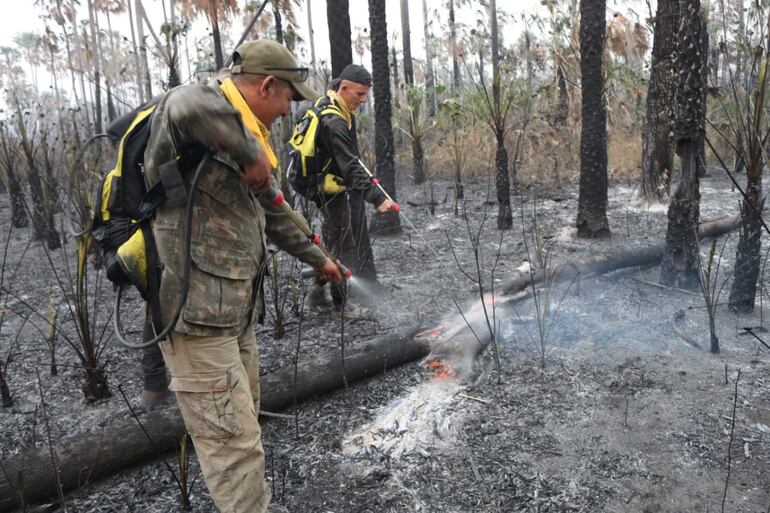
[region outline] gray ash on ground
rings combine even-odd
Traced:
[[[701,298],[647,285],[658,280],[656,266],[581,279],[579,294],[572,288],[565,295],[546,343],[545,368],[541,368],[536,316],[531,300],[515,304],[516,312],[506,312],[500,341],[501,373],[485,353],[474,364],[472,376],[444,406],[458,425],[442,443],[425,444],[394,457],[374,449],[345,454],[344,441],[429,380],[419,361],[283,412],[297,419],[268,418],[263,425],[268,472],[276,512],[449,512],[568,511],[595,512],[714,511],[720,508],[725,480],[736,370],[741,369],[726,511],[765,511],[770,503],[767,469],[770,462],[770,399],[767,350],[741,333],[741,327],[761,325],[760,313],[739,317],[720,307],[717,320],[722,349],[720,356],[690,347],[673,332],[670,321],[676,310],[688,307],[683,329],[707,347],[707,324]],[[464,310],[478,300],[478,288],[458,270],[455,258],[470,275],[476,271],[465,219],[454,216],[451,203],[439,205],[433,218],[425,208],[406,206],[428,196],[417,187],[401,188],[406,213],[438,253],[436,258],[417,234],[374,238],[374,249],[381,282],[392,299],[378,321],[347,321],[345,328],[347,345],[395,331],[399,324],[422,322],[428,328],[445,314],[457,314],[455,298]],[[0,333],[0,355],[13,354],[7,374],[17,405],[0,413],[0,448],[4,457],[31,445],[44,446],[45,436],[33,366],[40,367],[54,437],[91,431],[97,436],[101,425],[129,414],[119,395],[90,407],[80,403],[80,370],[69,349],[59,344],[60,375],[52,378],[44,371],[49,352],[39,334],[11,315]],[[662,242],[665,229],[665,210],[634,206],[635,188],[615,183],[610,192],[611,241],[585,242],[571,236],[578,194],[573,186],[557,194],[530,188],[514,199],[515,207],[523,200],[524,233],[532,240],[534,211],[544,239],[557,257],[567,259]],[[84,486],[66,498],[68,512],[180,511],[178,492],[163,464],[154,462]],[[497,256],[500,233],[494,227],[496,206],[487,204],[487,182],[466,183],[467,209],[472,234],[487,215],[480,239],[481,263],[487,281]],[[284,340],[272,340],[272,327],[258,328],[263,372],[293,364],[300,320],[290,312]],[[338,321],[313,311],[302,321],[301,358],[340,345]],[[121,384],[134,401],[141,388],[139,354],[111,345],[106,354],[111,387]],[[738,198],[717,172],[702,183],[702,217],[706,219],[734,213]],[[499,281],[514,275],[527,257],[520,223],[505,234],[494,278]],[[33,257],[17,279],[31,300],[44,305],[52,277],[41,259]],[[192,490],[192,512],[212,511],[212,505],[200,478]],[[30,233],[14,232],[10,259],[20,256]],[[724,277],[732,266],[736,235],[731,236],[723,256]],[[140,303],[133,301],[125,319],[139,318]],[[7,227],[8,207],[3,204],[0,217]],[[562,285],[554,290],[555,298],[565,290]],[[165,457],[174,466],[174,454]]]

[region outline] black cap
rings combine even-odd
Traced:
[[[372,83],[372,77],[368,70],[362,66],[354,64],[348,64],[342,71],[337,78],[334,79],[331,84],[333,89],[337,90],[342,80],[347,80],[371,87]]]

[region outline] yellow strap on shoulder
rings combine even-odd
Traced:
[[[152,105],[146,109],[139,111],[121,138],[118,148],[118,153],[116,159],[115,167],[109,172],[105,178],[101,193],[100,210],[102,221],[107,222],[110,218],[109,205],[109,201],[112,191],[113,178],[122,176],[122,167],[125,144],[129,136],[139,123],[140,123],[154,112],[156,105]]]

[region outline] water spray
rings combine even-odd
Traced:
[[[411,221],[401,210],[400,205],[393,200],[392,198],[382,186],[379,180],[366,166],[359,158],[358,162],[368,175],[372,184],[376,186],[384,194],[386,198],[394,204],[393,211],[397,212],[408,224],[412,230],[416,233],[430,250],[436,258],[440,258],[438,254],[420,231],[416,229],[415,225]]]
[[[352,271],[342,264],[336,256],[322,244],[320,236],[311,229],[306,222],[285,200],[283,193],[277,189],[272,187],[261,193],[274,205],[280,207],[283,211],[308,239],[313,244],[319,248],[324,254],[328,258],[337,266],[344,280],[350,280],[352,276]],[[316,275],[316,271],[312,270],[311,276]],[[302,276],[305,277],[305,271]]]

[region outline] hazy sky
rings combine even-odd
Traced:
[[[26,31],[43,32],[46,23],[39,18],[41,10],[34,6],[34,0],[0,0],[0,46],[12,45],[15,34]],[[498,9],[503,13],[513,14],[516,21],[503,26],[502,33],[505,40],[510,44],[523,28],[518,15],[524,12],[545,13],[540,0],[498,0]],[[325,0],[311,0],[317,60],[328,59],[328,37]],[[418,58],[424,56],[422,2],[418,0],[411,0],[410,5],[410,19],[413,57]],[[350,0],[350,13],[353,36],[355,40],[358,27],[368,27],[368,2],[361,0]],[[386,0],[388,32],[397,35],[400,48],[400,0]],[[608,0],[608,16],[616,9],[626,13],[630,7],[643,16],[647,12],[643,0]],[[145,8],[157,32],[163,18],[160,0],[144,0]],[[297,14],[298,29],[303,39],[308,40],[307,21],[307,3],[302,1],[302,8]],[[471,25],[475,24],[479,7],[462,9],[457,12],[457,21]],[[442,18],[435,20],[434,24],[446,23],[444,6],[447,0],[427,0],[428,10],[441,9]],[[128,16],[124,15],[117,19],[113,19],[113,28],[129,36]],[[236,20],[230,27],[229,33],[233,42],[239,38],[243,29],[241,20]],[[201,36],[206,33],[206,22],[200,18],[193,26],[193,33]],[[83,19],[88,15],[85,8],[86,0],[80,0],[79,19]],[[226,56],[233,50],[228,43],[225,47]],[[444,31],[444,27],[436,26],[435,32]],[[364,65],[370,64],[366,55]],[[654,0],[651,2],[653,10],[655,6]],[[183,75],[187,68],[183,65]],[[40,80],[44,80],[42,70]],[[239,0],[242,6],[245,0]],[[309,61],[309,52],[305,60]]]

